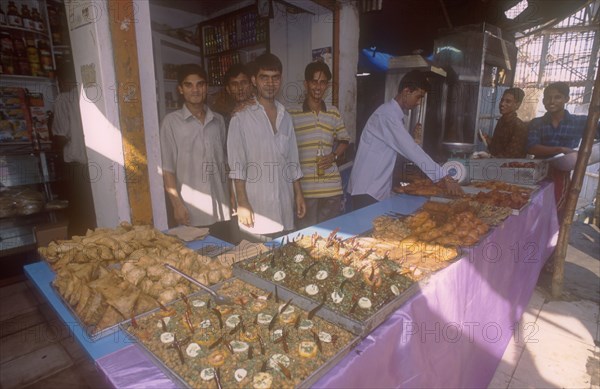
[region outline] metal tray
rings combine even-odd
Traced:
[[[303,381],[296,388],[310,388],[333,367],[345,357],[363,338],[356,336],[346,345],[342,348],[331,358],[314,371]],[[127,330],[127,325],[131,323],[131,318],[119,324],[119,328],[132,340],[135,341],[142,351],[155,362],[158,367],[179,387],[184,388],[192,388],[180,375],[171,369],[159,358],[153,353],[133,334]],[[216,291],[226,282],[232,282],[237,277],[233,277],[209,287]],[[138,319],[154,313],[162,308],[157,308],[148,312],[135,316]],[[207,294],[203,290],[187,296],[189,298]],[[166,304],[167,307],[180,301],[182,299],[178,299]],[[304,309],[295,298],[292,304]],[[281,293],[279,297],[284,297]],[[240,278],[241,282],[245,280]]]
[[[61,302],[67,309],[75,319],[79,325],[84,331],[86,335],[90,340],[94,342],[100,339],[113,334],[118,331],[119,325],[131,319],[124,319],[124,320],[104,329],[97,331],[95,326],[91,326],[84,324],[81,320],[79,316],[67,301],[63,297],[53,284],[51,281],[50,286],[51,288]]]
[[[354,334],[361,336],[365,336],[382,323],[395,311],[429,282],[427,277],[420,281],[416,281],[407,289],[395,298],[381,308],[366,320],[360,321],[329,308],[327,304],[317,311],[316,315],[330,322],[338,325]],[[245,269],[240,268],[241,264],[254,260],[254,257],[234,264],[233,271],[234,276],[259,288],[270,292],[274,292],[276,287],[280,298],[286,300],[293,298],[294,304],[303,309],[309,311],[321,304],[321,301],[315,300],[291,290],[284,286],[265,279]]]
[[[544,160],[518,159],[504,159],[493,158],[489,159],[473,159],[469,160],[470,180],[497,180],[520,185],[533,185],[545,178],[548,173],[548,163]],[[535,167],[502,167],[503,164],[512,162],[529,163],[533,163]]]

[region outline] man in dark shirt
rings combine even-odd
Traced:
[[[526,154],[526,145],[528,137],[528,133],[527,126],[518,117],[516,112],[520,106],[524,96],[524,91],[519,88],[510,88],[505,91],[501,99],[499,106],[499,110],[502,115],[497,124],[492,139],[485,135],[490,153],[495,157],[502,158],[525,158]]]

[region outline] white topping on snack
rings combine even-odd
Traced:
[[[207,304],[205,303],[207,302],[200,300],[197,299],[192,301],[192,305],[195,307],[203,307]]]
[[[257,316],[257,322],[260,324],[269,324],[273,318],[273,316],[268,314],[263,313],[259,313]]]
[[[165,325],[168,325],[171,319],[169,316],[167,316],[163,318]],[[162,325],[161,320],[158,320],[157,322],[157,326],[158,328],[162,328]]]
[[[290,366],[290,359],[288,356],[281,354],[274,354],[269,360],[269,366],[274,369],[279,370],[279,368],[278,363],[286,367]]]
[[[286,276],[285,272],[284,272],[280,270],[280,271],[275,272],[274,276],[273,274],[273,280],[277,282],[282,281]]]
[[[295,255],[293,260],[295,261],[293,262],[299,263],[303,261],[305,257],[301,254],[297,254],[298,255]]]
[[[210,367],[212,368],[206,368],[201,371],[200,376],[202,380],[207,381],[214,379],[215,373],[215,372],[214,368]]]
[[[365,297],[361,297],[358,302],[358,306],[361,308],[365,309],[369,309],[372,305],[372,304],[369,298]]]
[[[310,284],[305,287],[305,289],[306,293],[310,295],[314,295],[318,294],[319,290],[318,286],[314,284]]]
[[[230,344],[234,352],[239,353],[245,352],[248,350],[249,346],[247,342],[233,340],[233,341],[230,342]]]
[[[390,290],[391,288],[392,293],[397,296],[401,293],[400,292],[399,288],[395,285],[391,285]]]
[[[174,334],[170,332],[165,332],[161,334],[160,337],[161,342],[166,344],[171,343],[174,341]]]
[[[211,327],[212,323],[211,323],[210,319],[205,319],[207,320],[203,320],[200,324],[200,328],[206,329],[207,328]]]
[[[262,264],[259,269],[261,271],[259,272],[264,272],[268,270],[269,268],[270,267],[266,264]]]
[[[318,336],[321,341],[327,343],[331,343],[332,341],[332,335],[326,332],[322,331],[318,333]]]
[[[344,267],[342,270],[342,275],[346,278],[353,278],[356,272],[354,268],[350,267]]]
[[[258,300],[268,301],[266,300],[268,300],[268,296],[266,295],[260,295],[262,296],[258,296]]]
[[[247,370],[246,370],[242,368],[238,368],[234,373],[234,378],[235,378],[237,382],[241,382],[246,377],[248,373]]]
[[[321,280],[325,280],[328,276],[328,272],[324,270],[319,270],[316,275],[316,279]]]
[[[275,341],[283,336],[283,331],[282,329],[278,329],[274,331],[273,332],[271,338],[272,341]]]
[[[333,291],[331,295],[332,301],[336,304],[337,304],[341,303],[344,297],[345,296],[341,293],[337,291]]]
[[[240,322],[241,320],[240,315],[235,314],[237,315],[232,315],[227,318],[225,322],[226,326],[231,328],[235,328]]]
[[[186,350],[186,354],[191,357],[193,358],[197,357],[201,348],[197,343],[191,343],[187,346]]]
[[[286,308],[284,312],[281,311],[285,305],[286,304],[281,304],[278,309],[280,314],[286,314],[288,315],[294,312],[295,310],[293,306],[291,306],[291,305]]]

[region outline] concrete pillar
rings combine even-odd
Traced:
[[[359,25],[359,15],[358,2],[355,0],[345,0],[339,2],[339,47],[335,50],[339,50],[339,70],[338,107],[343,118],[347,129],[355,142],[356,134],[356,115],[357,93],[357,84],[356,77],[359,55],[359,50],[358,46],[360,30]]]
[[[108,10],[104,2],[73,0],[66,0],[65,3],[68,19],[75,71],[80,93],[80,107],[89,164],[89,171],[98,226],[113,228],[122,221],[131,221],[124,165],[123,144],[119,126],[118,101],[116,97],[116,82]]]

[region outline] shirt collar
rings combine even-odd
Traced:
[[[404,112],[404,111],[396,99],[395,98],[390,101],[390,105],[391,105],[393,110],[399,117],[402,120],[406,115]]]
[[[205,103],[204,108],[206,113],[205,120],[205,124],[209,123],[209,122],[213,119],[214,115],[212,111]],[[182,107],[182,111],[184,120],[188,120],[190,117],[194,117],[193,115],[188,108],[184,103]]]
[[[560,121],[562,122],[570,122],[571,120],[572,115],[570,114],[568,110],[565,109],[564,112],[564,116],[563,120]],[[543,121],[546,123],[551,123],[551,117],[550,113],[546,112],[543,117]]]
[[[310,112],[311,110],[308,104],[308,99],[305,99],[303,103],[302,108],[303,112]],[[327,109],[325,102],[322,100],[321,99],[320,110],[324,112],[328,110]]]

